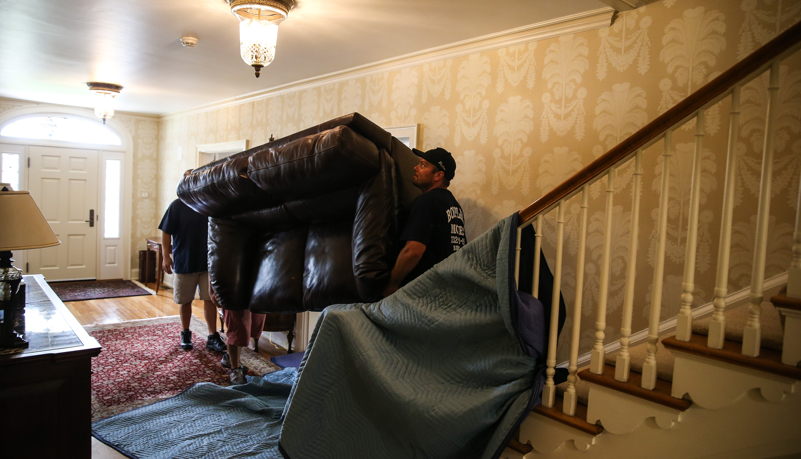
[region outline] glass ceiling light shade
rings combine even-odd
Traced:
[[[271,63],[275,56],[278,26],[283,20],[287,18],[288,12],[294,5],[294,0],[228,0],[233,14],[240,20],[240,54],[245,63],[252,66],[255,70],[255,76],[259,78],[261,68]]]
[[[95,107],[94,111],[96,116],[102,120],[103,124],[114,115],[114,98],[119,94],[123,87],[115,84],[98,82],[88,82],[86,83],[89,88],[96,96]]]

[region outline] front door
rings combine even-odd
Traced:
[[[96,278],[98,189],[97,179],[98,151],[92,150],[35,146],[29,146],[30,167],[28,187],[32,196],[61,243],[59,246],[27,251],[28,273],[44,274],[48,281],[90,279]]]

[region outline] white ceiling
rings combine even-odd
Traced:
[[[0,0],[0,97],[87,107],[93,102],[85,83],[90,80],[114,83],[125,86],[117,101],[117,111],[160,115],[185,110],[310,78],[536,23],[606,7],[610,0],[298,0],[279,30],[276,58],[258,78],[239,56],[238,23],[224,0]],[[196,48],[184,48],[178,39],[186,34],[200,39]]]

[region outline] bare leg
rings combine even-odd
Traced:
[[[203,301],[204,305],[204,317],[207,323],[209,335],[213,335],[216,331],[217,309],[212,301]]]
[[[232,370],[240,367],[240,347],[235,345],[228,344],[227,347],[230,361]]]
[[[189,329],[190,322],[192,313],[192,303],[191,302],[180,305],[179,311],[182,327],[184,330]]]

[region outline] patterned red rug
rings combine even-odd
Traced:
[[[173,396],[199,382],[210,382],[223,386],[231,386],[228,371],[220,366],[221,354],[206,349],[205,344],[208,333],[205,323],[193,316],[190,328],[193,332],[193,351],[184,351],[178,346],[181,328],[179,316],[124,322],[116,324],[85,326],[86,331],[98,340],[103,349],[100,355],[92,360],[92,422]],[[279,369],[267,359],[247,348],[242,349],[242,363],[252,370],[249,374],[259,375]]]
[[[53,282],[48,284],[63,302],[80,301],[95,299],[123,297],[152,295],[151,293],[132,282],[127,280],[103,280],[99,281],[59,282]]]

